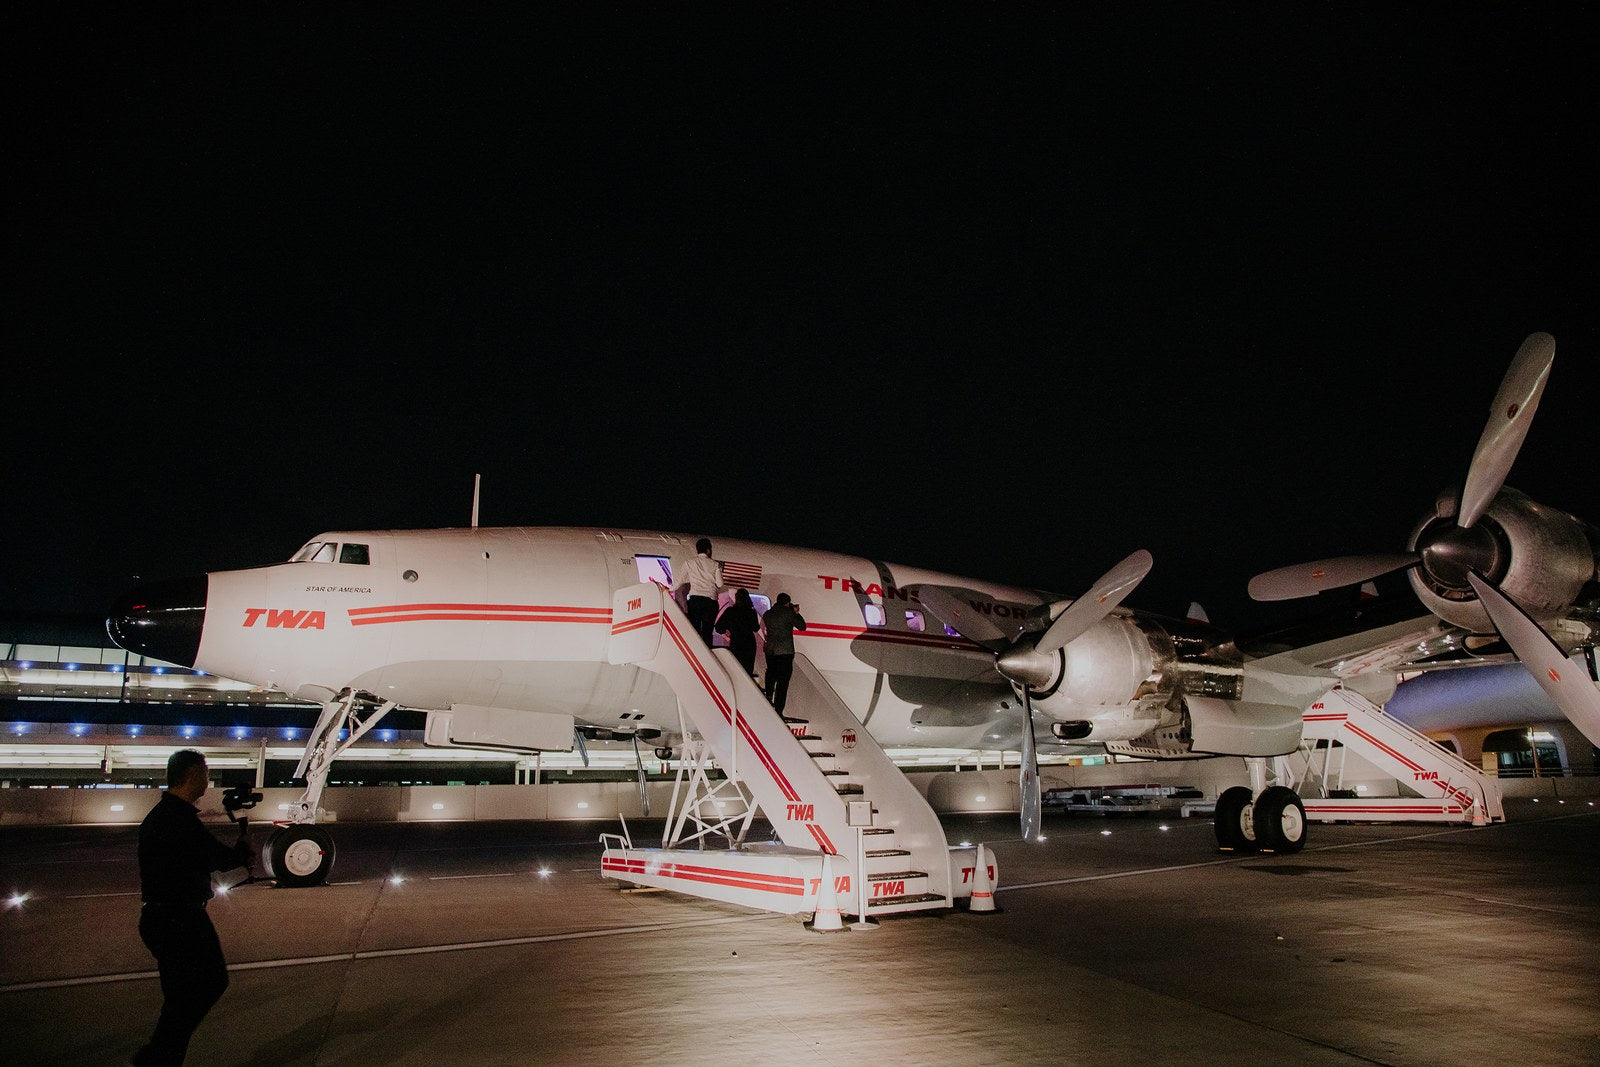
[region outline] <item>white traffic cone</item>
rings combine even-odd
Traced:
[[[838,903],[833,874],[832,856],[824,855],[815,911],[812,922],[807,927],[815,932],[833,932],[845,930]]]
[[[975,851],[975,865],[970,902],[968,910],[972,912],[993,912],[997,910],[994,899],[994,890],[993,881],[990,876],[990,856],[986,846],[979,844]]]

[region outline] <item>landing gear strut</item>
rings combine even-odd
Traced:
[[[324,885],[332,869],[336,851],[331,836],[315,823],[320,810],[318,805],[334,759],[346,751],[396,705],[391,701],[377,702],[373,697],[346,689],[324,704],[319,720],[307,741],[306,750],[293,776],[306,778],[306,791],[289,809],[285,821],[279,824],[263,851],[267,870],[280,887],[291,888]]]

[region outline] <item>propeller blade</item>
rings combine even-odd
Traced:
[[[1126,596],[1149,572],[1154,562],[1149,551],[1141,549],[1134,552],[1113,567],[1085,594],[1071,603],[1054,621],[1037,644],[1037,651],[1046,655],[1053,653],[1086,631],[1116,608]]]
[[[1468,579],[1499,633],[1557,707],[1592,744],[1600,747],[1600,688],[1582,671],[1576,669],[1562,650],[1539,624],[1505,595],[1475,572],[1468,571]]]
[[[1033,840],[1038,837],[1042,826],[1042,795],[1039,777],[1031,702],[1026,685],[1015,685],[1015,689],[1020,697],[1024,714],[1020,776],[1021,814],[1021,831],[1023,840]]]
[[[1008,646],[1015,637],[998,627],[990,617],[972,609],[970,604],[956,594],[937,586],[927,585],[914,588],[918,601],[943,623],[964,637],[993,651],[998,651]]]
[[[1247,588],[1249,596],[1256,601],[1280,601],[1311,596],[1324,591],[1362,583],[1380,576],[1418,563],[1417,555],[1389,553],[1339,557],[1292,565],[1259,574],[1250,580]]]
[[[1520,347],[1493,400],[1488,421],[1472,458],[1463,492],[1458,524],[1464,528],[1472,528],[1501,488],[1525,438],[1546,384],[1555,353],[1555,340],[1549,333],[1537,332],[1528,337]]]

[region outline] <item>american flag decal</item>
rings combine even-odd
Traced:
[[[742,587],[748,589],[755,589],[759,587],[762,575],[762,567],[758,565],[723,561],[723,578],[724,584],[730,587]]]

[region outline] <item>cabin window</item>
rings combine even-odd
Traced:
[[[944,625],[943,630],[948,637],[957,638],[961,637],[960,633],[949,625]]]
[[[916,632],[924,632],[926,627],[924,617],[920,611],[914,610],[906,610],[905,615],[907,629]]]
[[[364,544],[345,543],[340,549],[339,562],[347,564],[368,565],[370,561],[368,545]]]
[[[874,627],[885,626],[886,618],[883,606],[865,601],[862,605],[862,612],[867,625]]]

